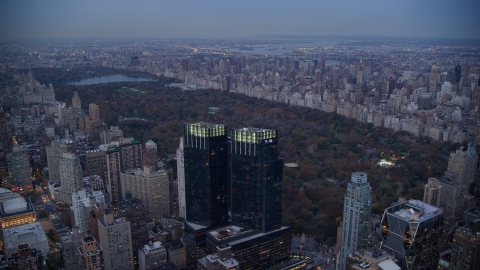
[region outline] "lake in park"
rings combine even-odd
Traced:
[[[80,86],[86,85],[90,85],[106,83],[119,82],[128,82],[126,81],[141,82],[154,81],[156,80],[145,78],[141,78],[129,77],[124,75],[118,74],[114,75],[111,75],[92,78],[88,78],[80,81],[73,82],[68,84]]]

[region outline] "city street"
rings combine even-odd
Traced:
[[[333,259],[334,257],[333,246],[327,247],[321,245],[317,245],[316,241],[311,237],[304,236],[305,241],[302,245],[302,235],[292,236],[292,246],[291,250],[292,254],[297,253],[302,253],[309,258],[314,261],[321,264],[322,269],[327,269],[331,270],[335,269],[335,264]]]

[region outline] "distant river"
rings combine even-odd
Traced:
[[[68,84],[80,86],[83,85],[90,85],[106,83],[117,82],[123,82],[130,81],[137,82],[156,81],[152,79],[142,78],[129,77],[124,75],[118,74],[114,75],[111,75],[92,78],[85,79],[80,81],[69,83]]]

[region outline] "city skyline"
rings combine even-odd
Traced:
[[[475,11],[480,8],[480,3],[472,0],[454,1],[437,1],[434,5],[428,1],[415,1],[411,0],[391,2],[369,0],[360,2],[349,0],[330,2],[305,1],[300,3],[281,1],[266,1],[256,2],[250,1],[226,2],[213,0],[197,2],[193,1],[142,1],[138,2],[122,1],[87,1],[67,3],[47,0],[49,1],[29,1],[29,6],[19,2],[1,1],[0,15],[2,22],[0,26],[0,42],[34,40],[100,38],[104,39],[113,38],[249,38],[284,35],[358,36],[413,37],[461,39],[478,39],[480,32],[480,20]]]

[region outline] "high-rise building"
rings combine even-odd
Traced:
[[[138,252],[144,245],[148,243],[147,215],[147,210],[140,200],[136,198],[131,198],[129,194],[127,198],[116,203],[114,207],[115,215],[116,218],[124,218],[129,221],[130,225],[130,233],[132,241],[131,244],[133,252],[134,264],[138,266]]]
[[[141,168],[142,166],[143,151],[141,142],[132,138],[128,140],[124,140],[121,144],[121,167],[122,171],[132,170],[136,168]]]
[[[5,118],[5,114],[3,110],[3,108],[0,104],[0,138],[2,142],[2,155],[0,158],[0,175],[8,175],[7,154],[10,149],[10,140],[11,140],[8,134],[8,131],[7,122]]]
[[[134,197],[140,199],[140,200],[146,208],[154,222],[160,222],[162,217],[166,216],[170,216],[170,203],[169,180],[169,175],[166,170],[155,171],[153,167],[144,165],[143,170],[139,168],[133,170],[129,170],[120,174],[121,189],[124,194],[128,192]]]
[[[417,200],[410,200],[391,206],[386,209],[382,218],[381,227],[383,240],[381,248],[389,254],[394,255],[397,260],[400,267],[405,270],[416,269],[435,269],[438,264],[440,251],[439,249],[440,241],[443,231],[443,211],[436,207]]]
[[[121,190],[120,173],[142,167],[142,146],[139,141],[135,140],[132,138],[119,138],[122,140],[118,141],[112,142],[106,152],[107,160],[108,183],[110,194],[110,201],[113,203],[120,201],[125,192]]]
[[[155,143],[151,140],[150,140],[146,143],[145,144],[145,152],[144,165],[152,166],[154,171],[158,170],[158,155],[157,144]]]
[[[75,225],[83,232],[89,231],[89,227],[91,212],[95,207],[98,208],[98,207],[105,208],[105,201],[104,194],[99,191],[95,191],[88,193],[83,189],[79,191],[72,194],[72,206],[70,207],[73,213]]]
[[[80,270],[85,268],[80,266],[79,262],[79,258],[78,247],[80,247],[80,242],[82,237],[81,230],[77,227],[72,227],[72,233],[67,235],[61,236],[60,241],[62,247],[61,251],[65,269]]]
[[[81,269],[96,270],[104,270],[104,265],[103,250],[99,243],[98,243],[94,237],[87,235],[82,239],[78,248],[79,257],[78,261]]]
[[[367,174],[360,172],[356,172],[351,174],[351,182],[348,183],[347,192],[344,197],[344,204],[342,226],[342,235],[340,252],[338,258],[339,269],[343,270],[346,266],[346,257],[351,254],[363,248],[367,248],[368,244],[369,227],[371,218],[371,208],[372,206],[371,187],[367,180]]]
[[[9,168],[9,172],[10,178],[7,184],[9,185],[12,190],[18,190],[31,188],[32,182],[31,175],[32,175],[29,156],[27,147],[24,145],[14,145],[12,151],[8,159]]]
[[[437,69],[436,65],[433,65],[431,68],[430,77],[429,88],[428,90],[431,95],[432,93],[432,98],[435,99],[436,97],[437,81],[438,83],[437,73]]]
[[[158,241],[144,245],[144,246],[138,250],[139,255],[139,269],[143,269],[148,270],[155,269],[159,266],[163,264],[167,263],[167,252],[165,246],[161,242]]]
[[[451,153],[449,158],[447,171],[445,173],[445,177],[450,179],[459,184],[462,185],[462,191],[468,192],[471,188],[471,185],[475,180],[478,159],[478,155],[476,151],[474,146],[470,145],[465,152],[462,147],[456,151]]]
[[[205,232],[210,228],[228,224],[228,148],[227,127],[223,125],[207,123],[201,123],[185,124],[183,147],[183,165],[180,170],[183,174],[184,179],[179,179],[179,193],[185,190],[185,211],[186,219],[185,228],[186,232],[185,243],[185,247],[187,251],[187,267],[196,268],[196,260],[205,256]],[[182,144],[178,150],[182,149]],[[184,182],[184,186],[180,186]]]
[[[462,77],[461,74],[462,76],[462,67],[460,65],[456,65],[455,68],[455,82],[458,84],[460,81]]]
[[[277,130],[270,129],[250,128],[242,128],[231,131],[230,157],[231,161],[231,203],[232,219],[234,224],[240,224],[244,226],[251,226],[255,229],[259,229],[264,232],[281,227],[282,203],[281,197],[282,193],[283,160],[278,157],[278,137]]]
[[[99,106],[93,103],[90,103],[89,106],[89,118],[90,118],[92,122],[96,122],[100,121],[99,108]]]
[[[195,123],[185,125],[183,155],[184,153],[184,168],[186,200],[186,219],[188,222],[210,227],[214,227],[227,224],[228,220],[228,148],[227,127],[223,125],[206,123]]]
[[[51,145],[46,147],[46,152],[49,176],[49,182],[56,182],[60,181],[59,168],[59,160],[63,153],[68,152],[75,153],[76,146],[74,142],[69,140],[65,140],[61,141],[56,141],[51,143]]]
[[[167,252],[168,260],[169,263],[173,263],[178,269],[182,269],[186,267],[186,253],[185,248],[181,241],[180,240],[176,240],[170,242],[167,248]]]
[[[459,184],[453,183],[450,179],[446,178],[443,179],[429,178],[427,184],[425,185],[423,202],[441,208],[444,212],[444,218],[453,216],[460,219],[462,217],[463,209],[464,198],[461,194],[461,187]]]
[[[480,269],[480,234],[469,229],[465,227],[459,227],[455,232],[453,239],[451,250],[451,257],[449,265],[449,269],[456,270],[471,270]]]
[[[184,219],[186,219],[186,202],[185,181],[184,158],[184,154],[183,137],[180,137],[180,143],[178,149],[176,150],[177,166],[177,182],[178,182],[177,186],[178,192],[179,216],[183,218]]]
[[[74,96],[72,98],[72,107],[75,109],[81,109],[81,101],[78,95],[77,91],[74,91]]]
[[[124,218],[120,218],[114,219],[112,213],[108,213],[98,219],[99,233],[99,243],[103,250],[104,258],[104,270],[134,270],[134,265],[132,243],[132,238],[130,225],[130,221]]]
[[[106,152],[107,173],[108,186],[110,198],[110,202],[113,203],[120,201],[122,197],[121,184],[120,185],[121,162],[121,158],[120,145],[113,145],[111,144]]]
[[[79,158],[73,153],[63,153],[59,160],[59,178],[61,185],[61,189],[58,195],[58,199],[66,203],[71,204],[72,194],[78,191],[83,188],[82,174],[82,170]]]

